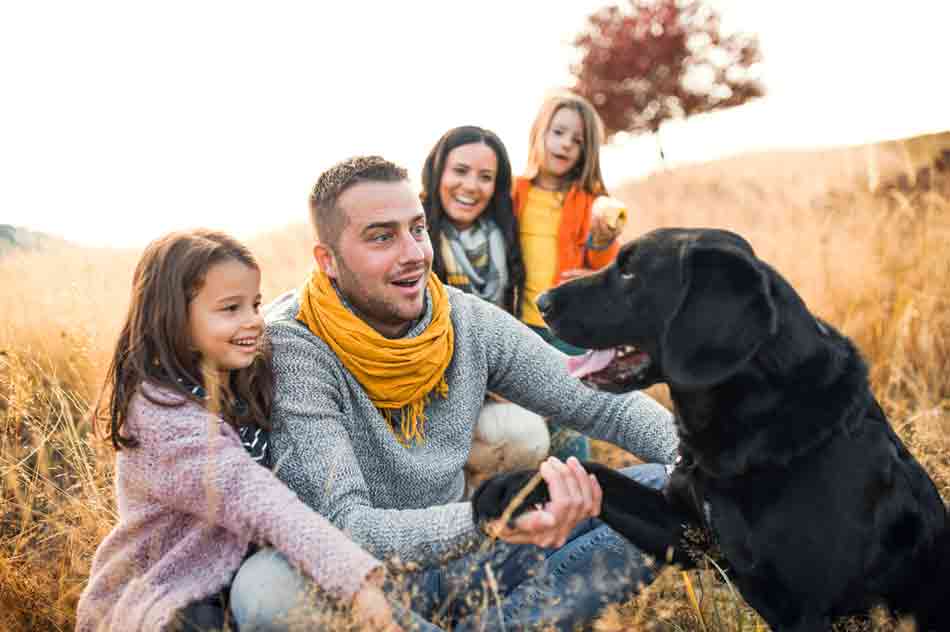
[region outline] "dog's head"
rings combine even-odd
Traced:
[[[777,331],[779,314],[772,298],[768,268],[756,258],[750,245],[736,234],[724,230],[668,228],[653,231],[623,246],[613,264],[596,273],[559,286],[538,297],[538,307],[554,334],[574,345],[600,351],[572,360],[571,370],[597,388],[618,392],[636,390],[661,381],[685,388],[704,388],[726,380],[754,355],[764,341]]]

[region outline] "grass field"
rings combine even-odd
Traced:
[[[702,226],[730,228],[746,236],[761,257],[771,263],[794,284],[813,311],[854,339],[871,366],[874,390],[898,431],[937,482],[944,499],[950,497],[950,330],[950,178],[938,173],[926,191],[887,188],[869,193],[865,148],[817,152],[782,152],[740,157],[658,173],[613,192],[628,201],[633,211],[626,238],[658,226]],[[75,606],[96,547],[116,517],[111,488],[112,450],[92,438],[84,415],[97,388],[125,306],[136,252],[59,246],[44,250],[4,255],[0,260],[0,284],[5,299],[0,317],[0,575],[0,630],[72,630]],[[596,626],[602,632],[632,629],[730,631],[766,629],[712,569],[689,574],[688,584],[679,572],[669,568],[640,598],[605,613]],[[265,300],[301,282],[309,267],[309,230],[302,224],[252,239],[251,245],[263,264]],[[842,630],[896,630],[897,624],[882,617],[842,623]],[[599,459],[620,463],[628,456],[603,444],[596,446]],[[875,163],[874,177],[887,181],[886,159]],[[658,387],[653,394],[665,403],[667,394]]]

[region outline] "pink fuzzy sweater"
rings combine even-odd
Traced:
[[[325,590],[346,600],[357,592],[366,575],[381,564],[305,504],[267,469],[255,463],[242,445],[236,432],[226,423],[191,401],[175,408],[152,403],[140,392],[131,400],[127,431],[139,441],[139,446],[118,451],[116,462],[116,488],[119,522],[96,550],[89,581],[79,600],[76,631],[110,631],[161,630],[178,610],[191,602],[213,594],[231,581],[251,541],[273,545]],[[183,397],[169,390],[146,384],[142,389],[153,399],[171,404],[183,402]]]

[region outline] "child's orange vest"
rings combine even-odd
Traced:
[[[561,274],[566,270],[585,267],[596,270],[607,266],[616,256],[620,246],[619,240],[615,240],[606,250],[592,250],[586,247],[591,227],[593,203],[596,197],[582,190],[575,184],[568,192],[562,207],[561,220],[558,229],[558,256],[555,274],[552,285],[558,285]],[[523,177],[516,177],[513,190],[514,215],[520,220],[525,201],[532,181]]]

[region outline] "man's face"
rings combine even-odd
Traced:
[[[398,182],[367,182],[354,185],[339,197],[337,203],[346,220],[334,252],[319,243],[314,250],[317,263],[327,273],[361,318],[382,335],[393,338],[403,335],[422,314],[425,303],[425,289],[432,262],[432,249],[427,231],[424,212],[417,197],[406,181]]]

